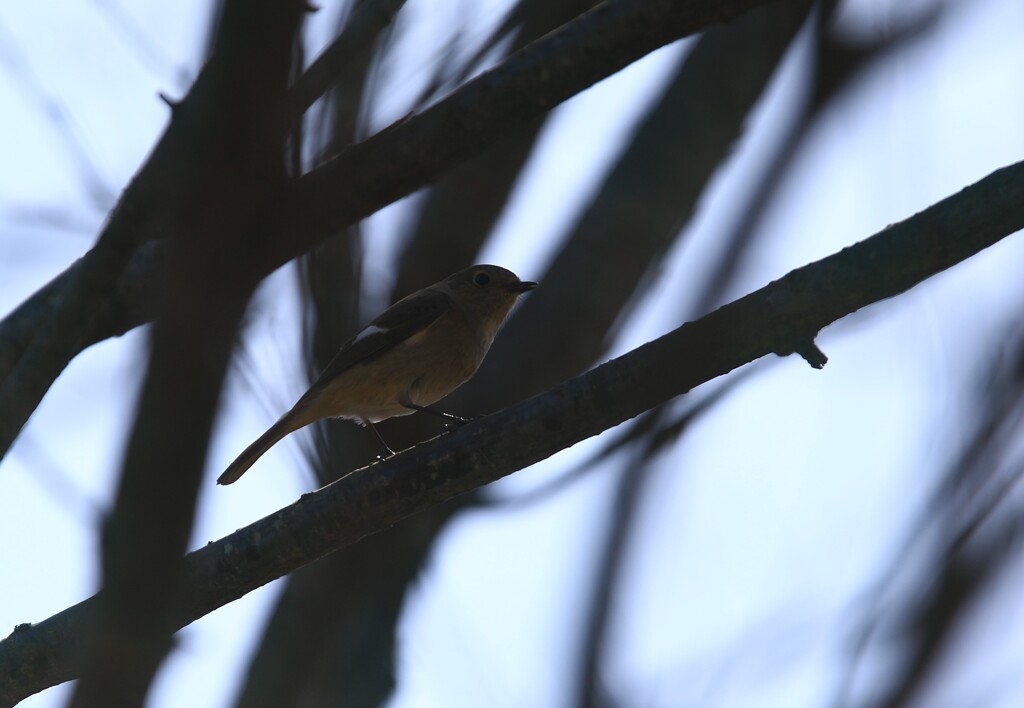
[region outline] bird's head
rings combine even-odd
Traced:
[[[470,316],[498,324],[506,317],[520,295],[536,287],[538,283],[520,280],[513,272],[499,266],[491,265],[475,265],[457,272],[444,281],[444,289],[448,291],[460,308],[464,309]]]

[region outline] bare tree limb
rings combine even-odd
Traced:
[[[73,708],[133,708],[143,704],[156,671],[169,651],[175,630],[174,611],[179,604],[183,565],[211,431],[237,328],[255,280],[251,256],[279,235],[284,220],[285,142],[289,127],[287,93],[294,44],[306,9],[305,0],[277,0],[255,4],[242,0],[226,0],[211,56],[187,98],[174,106],[171,135],[177,135],[179,153],[173,156],[175,170],[151,175],[166,188],[153,201],[167,210],[172,236],[168,261],[157,275],[158,315],[151,331],[149,363],[118,482],[117,498],[102,531],[102,583],[88,627],[79,643],[80,677],[69,704]]]
[[[698,385],[770,353],[783,354],[815,348],[812,341],[821,328],[868,305],[899,294],[1024,227],[1024,162],[998,170],[979,182],[864,241],[798,270],[704,317],[529,400],[420,445],[382,463],[360,469],[233,534],[189,554],[184,561],[184,598],[173,617],[179,628],[281,576],[417,512],[501,478],[639,414]],[[0,706],[9,706],[34,693],[79,675],[76,653],[99,598],[94,596],[35,625],[21,625],[0,644]]]

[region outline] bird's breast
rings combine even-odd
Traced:
[[[473,375],[488,350],[489,341],[485,341],[461,318],[450,313],[420,332],[416,333],[387,351],[365,362],[357,364],[342,373],[327,385],[317,404],[323,407],[324,416],[353,418],[374,421],[410,414],[414,412],[402,404],[407,401],[423,406],[431,405],[447,395]]]

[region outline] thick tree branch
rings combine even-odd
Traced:
[[[170,649],[183,565],[212,425],[238,325],[255,281],[249,256],[278,234],[284,219],[285,143],[288,132],[287,90],[294,45],[306,8],[304,0],[277,0],[255,4],[242,0],[229,0],[224,5],[212,54],[187,99],[174,107],[173,132],[178,135],[177,171],[154,176],[168,187],[158,200],[170,213],[173,237],[166,265],[158,271],[159,311],[151,333],[149,363],[121,470],[116,501],[102,528],[102,587],[80,651],[81,676],[69,704],[72,708],[130,708],[142,705],[155,672]]]
[[[428,441],[382,463],[363,468],[269,516],[186,556],[184,601],[174,616],[178,628],[309,562],[385,528],[410,515],[524,468],[727,372],[770,353],[784,354],[813,347],[813,339],[821,328],[868,305],[896,295],[1024,227],[1024,163],[1017,163],[856,245],[800,269],[704,317],[525,402],[462,427],[449,436]],[[0,644],[0,706],[13,705],[28,695],[77,676],[75,653],[97,600],[95,596],[35,625],[22,625]]]
[[[298,180],[295,192],[296,228],[292,242],[282,241],[282,249],[268,266],[276,267],[308,249],[329,232],[367,216],[429,183],[449,168],[519,130],[564,101],[655,50],[717,22],[728,21],[769,0],[607,0],[571,22],[531,44],[423,112],[400,122],[352,148]]]
[[[528,125],[560,103],[660,47],[716,23],[734,19],[750,9],[773,0],[607,0],[594,9],[521,50],[495,68],[473,80],[419,115],[411,116],[352,148],[300,179],[292,186],[293,220],[290,238],[281,238],[261,264],[264,276],[330,235],[431,182],[448,169]],[[89,311],[79,318],[69,317],[61,331],[63,345],[53,350],[44,376],[35,375],[31,396],[18,394],[19,407],[4,409],[0,427],[0,440],[14,438],[50,384],[76,354],[90,344],[123,333],[153,318],[152,297],[129,297],[129,293],[149,292],[147,259],[141,259],[141,273],[130,267],[116,284],[116,294],[88,300]],[[0,324],[0,367],[20,362],[36,334],[52,316],[51,309],[38,306],[48,300],[32,297]],[[87,263],[82,259],[57,278],[70,286]],[[29,327],[23,308],[31,303],[38,319]],[[147,214],[151,233],[161,233],[160,219]],[[161,194],[144,183],[139,187],[152,196]],[[79,297],[73,288],[56,300]],[[120,227],[115,213],[108,228]],[[114,284],[107,282],[107,292],[114,293]],[[0,368],[0,382],[9,370]]]

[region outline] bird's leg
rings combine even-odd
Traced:
[[[453,425],[460,426],[472,420],[457,415],[437,410],[426,406],[422,406],[411,402],[403,402],[402,405],[409,409],[430,414],[440,418]]]
[[[388,453],[387,457],[394,456],[396,453],[387,443],[377,428],[370,420],[364,420],[366,426],[370,428],[378,440]]]

